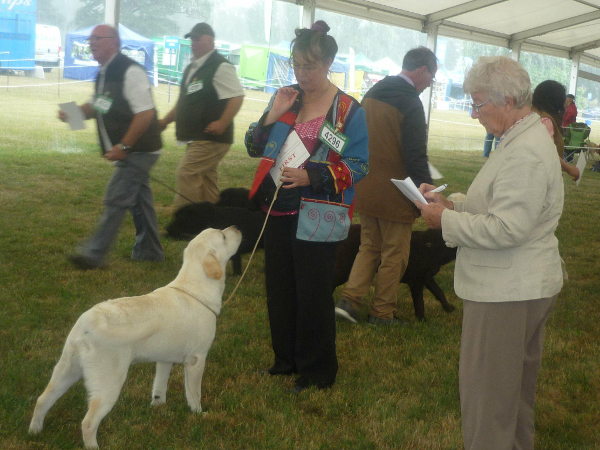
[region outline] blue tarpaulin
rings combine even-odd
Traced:
[[[87,39],[90,35],[94,27],[90,27],[82,30],[67,33],[65,47],[64,78],[80,80],[94,80],[99,70],[99,65],[92,57]],[[146,70],[152,83],[154,80],[154,41],[138,34],[119,23],[119,33],[121,41],[121,52],[142,65]]]
[[[16,70],[32,70],[35,66],[35,49],[36,31],[37,1],[6,1],[4,0],[0,2],[0,67]]]
[[[272,93],[276,92],[280,87],[286,86],[296,82],[293,71],[289,63],[289,57],[287,56],[270,52],[269,54],[267,70],[267,77],[265,89],[265,92]],[[348,89],[349,65],[336,60],[334,60],[329,71],[339,73],[345,73],[344,90]]]

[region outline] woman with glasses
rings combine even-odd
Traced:
[[[327,388],[334,383],[338,367],[335,343],[335,321],[332,278],[335,260],[336,242],[346,238],[351,221],[355,184],[365,176],[368,170],[368,144],[365,114],[358,102],[341,91],[328,80],[328,73],[337,52],[337,45],[325,22],[319,20],[309,29],[297,29],[291,47],[291,64],[298,84],[278,89],[258,123],[251,124],[245,141],[250,157],[262,157],[251,191],[251,197],[257,195],[263,209],[269,215],[264,234],[266,291],[274,360],[274,365],[265,372],[271,375],[299,374],[293,391],[299,392],[308,387]]]
[[[441,228],[447,245],[458,247],[454,280],[456,293],[463,301],[463,318],[459,370],[459,381],[463,434],[465,449],[534,449],[534,400],[536,383],[542,355],[544,328],[563,283],[563,275],[555,232],[563,209],[563,181],[556,147],[546,128],[531,107],[532,94],[529,76],[519,63],[507,57],[481,57],[467,74],[462,88],[473,97],[472,117],[478,119],[488,132],[499,138],[499,143],[492,157],[488,159],[472,183],[463,202],[450,202],[441,195],[430,192],[435,186],[423,185],[419,188],[430,203],[418,205],[429,228]]]

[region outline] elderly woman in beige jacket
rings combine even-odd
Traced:
[[[446,245],[458,248],[455,270],[455,292],[463,301],[463,315],[459,375],[462,423],[465,449],[532,449],[534,438],[534,401],[536,381],[541,362],[544,328],[563,283],[561,264],[555,232],[563,209],[563,180],[555,146],[539,116],[531,111],[531,89],[529,76],[519,63],[505,57],[481,57],[467,75],[462,88],[472,96],[472,117],[478,119],[488,132],[499,138],[497,149],[481,169],[468,190],[464,202],[454,203],[431,191],[435,186],[421,185],[420,189],[429,203],[418,205],[429,228],[441,228]]]

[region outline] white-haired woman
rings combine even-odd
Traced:
[[[420,188],[430,203],[418,205],[428,226],[442,229],[446,245],[458,247],[455,271],[455,291],[464,302],[459,374],[462,422],[465,449],[532,449],[534,438],[534,401],[536,381],[541,362],[544,328],[563,283],[563,276],[555,231],[563,209],[563,180],[555,146],[539,116],[531,111],[531,89],[529,75],[518,62],[506,57],[481,57],[465,77],[463,88],[472,96],[472,117],[478,119],[488,132],[500,139],[497,149],[481,169],[468,190],[464,202],[451,203],[440,194],[429,193],[434,186],[423,184]]]

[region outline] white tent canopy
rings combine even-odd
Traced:
[[[467,40],[509,48],[516,52],[525,51],[572,59],[600,68],[600,0],[428,0],[424,1],[406,0],[279,0],[304,6],[304,24],[312,23],[315,8],[321,9],[432,34]],[[106,0],[105,22],[111,24],[118,23],[120,0]]]
[[[388,56],[382,59],[373,63],[372,66],[375,72],[386,73],[393,75],[397,74],[401,71],[401,67],[394,63]]]
[[[600,76],[578,71],[581,63],[600,68],[600,0],[428,0],[424,1],[406,0],[279,0],[303,6],[302,23],[309,28],[314,21],[315,9],[321,9],[390,25],[421,31],[428,34],[427,46],[435,52],[439,35],[509,48],[514,58],[518,60],[521,50],[571,59],[572,65],[569,92],[575,92],[578,76],[600,82]],[[119,0],[106,0],[105,22],[113,25],[119,22]],[[430,101],[431,89],[426,90],[426,101]]]
[[[577,78],[581,77],[600,82],[600,76],[578,70],[581,63],[600,68],[600,0],[429,0],[425,1],[405,0],[279,0],[304,5],[303,26],[309,26],[314,20],[314,13],[317,8],[385,24],[421,31],[428,34],[427,46],[436,52],[438,35],[504,47],[511,49],[513,57],[518,60],[521,50],[525,51],[572,59],[571,76],[568,92],[576,92]],[[429,88],[425,93],[424,103],[430,105],[431,93]],[[429,106],[426,110],[427,120],[429,116]]]
[[[581,54],[581,62],[600,68],[600,0],[429,0],[425,1],[405,0],[281,0],[322,9],[378,22],[429,33],[435,27],[439,35],[509,48],[520,46],[523,51],[539,53],[571,59],[574,54]]]

